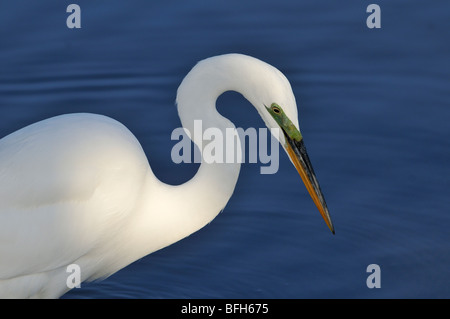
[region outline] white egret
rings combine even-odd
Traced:
[[[11,134],[0,140],[0,298],[56,298],[67,292],[68,265],[77,264],[81,271],[81,282],[106,277],[144,256],[180,240],[198,230],[213,220],[223,209],[233,193],[240,169],[240,163],[202,163],[194,177],[182,185],[172,186],[159,181],[153,173],[139,142],[125,126],[108,117],[91,114],[68,114],[55,117],[30,125]],[[290,84],[284,75],[275,68],[257,59],[239,54],[227,54],[200,61],[185,77],[177,92],[177,108],[183,127],[192,132],[194,120],[202,120],[204,129],[214,127],[223,130],[234,127],[233,123],[219,114],[215,107],[216,100],[223,92],[231,90],[241,93],[257,110],[268,128],[281,128],[277,137],[300,174],[306,187],[330,230],[334,232],[326,204],[307,155],[298,123],[296,102]],[[202,141],[202,136],[193,136],[193,142],[204,147],[208,141]]]

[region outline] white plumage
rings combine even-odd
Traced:
[[[0,139],[0,297],[15,298],[33,297],[56,298],[69,290],[66,284],[68,264],[80,265],[82,281],[106,277],[145,255],[171,244],[196,231],[211,221],[225,206],[232,194],[239,174],[240,163],[202,164],[198,172],[191,180],[182,185],[172,186],[163,183],[156,178],[138,141],[126,127],[111,118],[92,114],[69,114],[55,117],[31,125]],[[295,99],[288,81],[279,71],[265,63],[247,56],[232,54],[210,58],[199,63],[186,77],[178,90],[177,101],[180,118],[184,127],[190,129],[195,119],[203,119],[203,128],[216,127],[223,129],[235,126],[216,111],[215,102],[218,96],[228,90],[235,90],[243,94],[256,108],[268,127],[279,127],[266,111],[265,106],[277,101],[298,128]],[[284,146],[285,136],[276,136]]]

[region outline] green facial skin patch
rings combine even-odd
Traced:
[[[280,106],[275,103],[272,103],[270,107],[265,106],[267,110],[282,129],[287,136],[296,141],[299,142],[302,140],[302,136],[300,132],[295,126],[290,119],[289,119]]]

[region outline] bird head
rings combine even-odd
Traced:
[[[277,124],[279,134],[278,139],[288,155],[291,161],[300,175],[310,195],[327,225],[334,235],[335,232],[324,197],[318,182],[304,144],[303,137],[299,129],[284,111],[283,108],[276,103],[272,103],[269,107],[265,106],[266,109],[270,116]]]
[[[297,108],[296,100],[289,82],[282,72],[270,65],[256,59],[253,70],[264,69],[264,71],[256,72],[252,73],[256,75],[253,81],[255,90],[249,89],[243,94],[255,107],[268,128],[277,128],[271,132],[278,140],[288,155],[291,161],[300,175],[310,195],[327,225],[333,234],[335,233],[334,229],[325,200],[306,150],[304,140],[299,128]]]

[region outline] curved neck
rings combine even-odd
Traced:
[[[175,186],[165,184],[159,181],[155,181],[154,175],[150,174],[144,193],[151,194],[144,199],[141,208],[143,219],[139,223],[140,233],[146,233],[146,242],[152,242],[152,248],[148,247],[148,251],[162,248],[175,242],[193,233],[212,221],[224,208],[232,195],[238,178],[241,164],[238,160],[226,161],[226,149],[223,149],[223,160],[218,162],[206,162],[204,157],[197,173],[192,179],[183,184]],[[178,90],[177,99],[178,112],[183,127],[189,131],[192,140],[204,154],[207,149],[216,137],[207,136],[206,131],[210,129],[220,132],[222,137],[226,137],[230,131],[234,133],[234,150],[240,149],[240,142],[233,123],[218,113],[216,106],[216,101],[219,96],[226,91],[233,90],[245,95],[239,88],[248,88],[248,83],[252,83],[251,77],[252,72],[235,63],[224,60],[219,64],[215,60],[213,64],[205,60],[198,65],[185,77]],[[201,123],[201,129],[194,127],[194,122]]]
[[[173,189],[187,198],[185,202],[189,202],[186,212],[191,216],[198,216],[202,221],[196,230],[208,223],[223,209],[233,193],[238,177],[240,169],[240,157],[241,147],[239,137],[232,122],[217,112],[216,105],[217,98],[226,91],[235,91],[242,94],[249,102],[255,106],[261,104],[256,98],[261,89],[268,86],[271,81],[264,82],[263,78],[267,79],[272,72],[279,72],[266,64],[251,57],[235,54],[230,54],[204,60],[198,63],[183,80],[178,89],[177,98],[178,113],[183,127],[188,131],[192,140],[201,151],[202,157],[202,163],[197,174],[189,181]],[[207,158],[214,147],[213,143],[218,147],[221,154],[213,159],[220,162],[210,162]]]
[[[128,260],[121,260],[121,264],[126,264],[150,253],[174,243],[198,230],[210,222],[223,210],[234,191],[240,169],[240,161],[235,157],[228,161],[226,146],[223,150],[222,161],[216,162],[206,162],[204,157],[197,173],[192,179],[181,185],[174,186],[163,183],[156,178],[149,167],[141,192],[142,196],[134,208],[136,216],[123,232],[121,236],[117,236],[112,244],[116,251],[120,247],[127,251]],[[215,137],[205,134],[208,129],[213,129],[224,137],[231,131],[234,144],[235,153],[241,150],[240,141],[233,123],[218,113],[215,100],[223,93],[231,90],[242,94],[257,110],[268,127],[277,127],[276,123],[266,111],[265,105],[269,105],[275,100],[284,105],[295,105],[295,100],[287,80],[278,70],[263,62],[247,56],[232,54],[205,59],[198,63],[184,79],[177,92],[177,103],[179,116],[184,128],[190,132],[192,140],[203,153],[211,146]],[[195,130],[195,121],[201,121],[201,130]],[[296,113],[292,113],[292,118],[296,118]],[[291,112],[297,112],[294,106]]]
[[[240,82],[244,80],[244,70],[239,70],[231,65],[208,64],[203,61],[201,67],[197,65],[184,79],[177,92],[177,104],[179,116],[183,127],[189,132],[191,138],[202,154],[202,162],[196,175],[189,181],[181,185],[172,187],[171,193],[181,201],[172,205],[177,206],[182,203],[183,210],[181,220],[186,218],[196,223],[187,222],[192,226],[185,230],[189,234],[201,228],[215,218],[226,205],[232,195],[238,178],[241,165],[236,156],[232,156],[227,159],[227,152],[235,152],[240,151],[240,141],[233,123],[219,113],[216,108],[216,100],[222,93],[232,90],[239,92]],[[211,153],[217,155],[217,151],[222,154],[213,158],[208,158]]]

